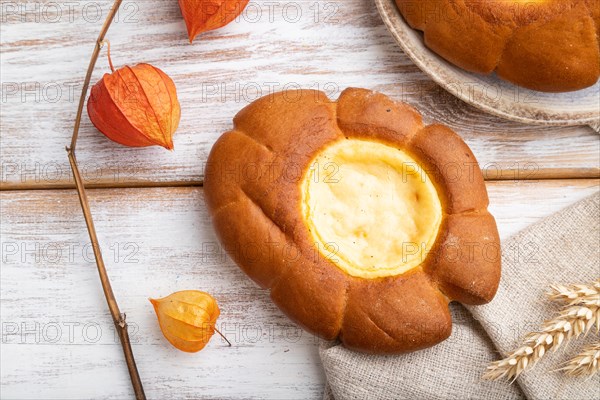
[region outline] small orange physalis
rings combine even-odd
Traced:
[[[112,73],[104,75],[102,79],[92,88],[90,97],[87,105],[88,115],[94,126],[110,139],[125,146],[136,147],[143,147],[157,145],[173,150],[172,136],[178,127],[181,113],[175,85],[171,78],[159,69],[151,65],[142,63],[132,67],[125,66],[115,71],[111,62],[109,44],[108,57]]]
[[[201,291],[187,290],[176,292],[162,299],[149,299],[154,307],[162,331],[165,337],[174,347],[186,352],[198,352],[205,346],[216,331],[231,345],[227,339],[214,327],[220,314],[216,300],[209,294]]]
[[[187,27],[190,43],[192,43],[195,37],[204,32],[217,29],[228,24],[241,14],[250,0],[179,0],[180,8]]]

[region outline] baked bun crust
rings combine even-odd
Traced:
[[[401,13],[410,26],[424,33],[425,44],[432,50],[447,60],[468,71],[486,74],[496,72],[499,77],[526,88],[547,92],[562,92],[578,90],[594,85],[600,76],[599,30],[600,26],[600,0],[430,0],[426,1],[408,0],[395,0]]]
[[[359,351],[382,354],[406,352],[429,347],[447,338],[452,330],[448,301],[457,300],[467,304],[482,304],[490,301],[496,293],[500,276],[500,243],[494,218],[487,212],[488,198],[482,174],[471,151],[458,135],[443,125],[424,126],[420,114],[408,105],[371,91],[351,88],[344,91],[337,102],[331,102],[323,92],[307,90],[281,92],[261,98],[244,108],[234,119],[234,129],[222,135],[211,151],[205,171],[205,196],[215,229],[225,249],[244,272],[260,286],[270,290],[272,300],[292,319],[309,331],[329,340],[339,338],[346,347]],[[354,153],[373,158],[373,176],[367,176],[365,182],[382,183],[377,176],[382,167],[386,176],[390,175],[389,164],[379,165],[371,152],[361,153],[362,142],[408,156],[424,169],[423,185],[430,181],[436,193],[431,200],[407,197],[407,204],[418,204],[413,215],[399,202],[385,209],[371,208],[390,216],[371,225],[368,218],[360,220],[364,248],[348,247],[347,254],[364,256],[364,252],[393,240],[395,235],[383,237],[367,237],[395,221],[404,225],[404,216],[417,224],[420,201],[432,217],[414,238],[434,234],[432,244],[425,249],[420,263],[405,270],[390,269],[388,276],[377,276],[379,266],[357,265],[358,272],[346,271],[335,256],[342,254],[327,248],[327,241],[319,242],[310,226],[324,226],[318,214],[306,214],[307,196],[321,193],[322,186],[307,194],[307,180],[315,170],[313,162],[335,146],[347,144],[351,162]],[[358,213],[370,206],[362,201],[353,213],[347,211],[331,223],[358,224]],[[379,193],[370,193],[366,188],[363,192],[375,196],[374,207],[379,207]],[[353,187],[337,182],[331,186],[334,190]],[[405,190],[427,190],[416,183]],[[346,207],[353,197],[340,196]],[[437,206],[440,219],[434,218]],[[429,221],[438,221],[434,229]],[[339,230],[341,236],[351,231]]]

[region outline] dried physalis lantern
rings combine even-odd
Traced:
[[[216,300],[210,294],[200,291],[187,290],[174,293],[162,299],[149,299],[154,307],[162,331],[166,339],[174,346],[180,350],[187,352],[197,352],[203,349],[215,332],[219,333],[227,342],[231,346],[230,342],[216,329],[215,325],[220,313]]]
[[[112,73],[104,75],[102,79],[92,88],[90,97],[87,105],[88,115],[94,126],[110,139],[125,146],[136,147],[143,147],[157,145],[173,150],[172,136],[178,127],[181,113],[175,85],[171,78],[158,68],[148,64],[139,64],[133,67],[125,66],[117,70],[113,66],[110,57],[110,44],[107,52]]]
[[[217,29],[228,24],[241,14],[250,0],[179,0],[179,5],[187,27],[190,44],[196,36],[204,32]]]

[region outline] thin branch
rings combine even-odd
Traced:
[[[121,313],[114,295],[102,256],[83,181],[77,163],[75,152],[81,121],[84,106],[92,74],[100,52],[104,38],[123,0],[115,0],[99,35],[90,61],[85,79],[79,104],[72,137],[71,146],[66,148],[77,191],[92,245],[101,282],[110,312],[121,342],[136,399],[141,400],[146,398],[143,387],[135,361],[128,332],[125,314]]]
[[[85,101],[92,75],[94,69],[106,34],[113,20],[116,13],[121,6],[122,0],[115,0],[112,8],[109,12],[107,18],[104,23],[97,40],[95,46],[88,68],[84,82],[80,99],[71,142],[70,149],[73,153],[75,152],[81,121]]]

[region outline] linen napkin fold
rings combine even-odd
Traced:
[[[566,345],[563,349],[545,356],[535,368],[524,373],[513,383],[483,381],[481,377],[488,363],[519,347],[525,333],[540,328],[542,321],[554,317],[559,307],[550,302],[545,294],[551,284],[588,283],[600,277],[600,192],[589,197],[535,224],[502,243],[502,277],[497,295],[489,305],[464,307],[454,303],[450,306],[454,324],[451,337],[437,346],[425,350],[398,356],[374,356],[353,352],[336,343],[323,343],[320,348],[320,355],[327,378],[327,384],[324,395],[324,400],[367,399],[558,399],[583,400],[600,398],[600,376],[589,379],[567,377],[557,369],[586,344],[597,338],[595,333]]]

